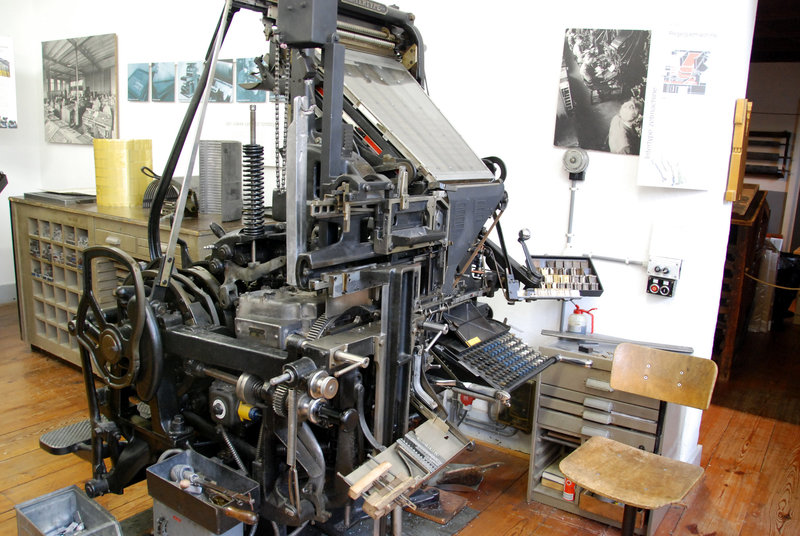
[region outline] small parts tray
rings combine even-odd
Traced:
[[[240,523],[240,522],[224,514],[223,508],[210,502],[205,494],[194,495],[180,488],[177,482],[171,481],[170,470],[176,465],[187,465],[192,467],[196,473],[214,481],[221,487],[252,497],[256,511],[260,503],[259,486],[255,481],[238,473],[227,467],[193,451],[184,451],[183,453],[173,456],[148,468],[146,475],[149,494],[155,499],[204,528],[217,534],[223,534]]]
[[[531,258],[534,267],[540,270],[544,278],[540,287],[532,289],[525,289],[524,294],[520,291],[520,298],[529,299],[565,299],[585,297],[597,297],[603,294],[603,288],[591,258],[587,257],[568,257],[540,256]]]

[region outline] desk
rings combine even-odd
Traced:
[[[719,368],[718,381],[727,381],[730,377],[734,352],[746,330],[746,325],[755,289],[755,281],[745,276],[745,273],[758,274],[761,257],[760,253],[764,243],[770,214],[770,210],[766,200],[766,192],[758,190],[744,215],[732,214],[720,299],[719,311],[714,343],[713,359],[717,362]]]
[[[99,207],[94,204],[58,205],[41,201],[11,197],[10,201],[17,290],[22,340],[79,366],[80,358],[77,341],[68,331],[67,324],[76,312],[83,288],[83,250],[92,245],[110,245],[120,248],[138,260],[150,260],[147,238],[147,220],[149,211],[141,208],[123,208]],[[220,216],[204,214],[197,218],[185,219],[179,236],[187,243],[190,258],[197,260],[206,256],[205,247],[214,243],[216,238],[209,228],[211,222],[220,223]],[[95,285],[116,286],[120,274],[109,260],[106,265],[95,269]],[[170,228],[165,224],[161,226],[162,247],[168,242]],[[240,227],[240,222],[229,222],[223,225],[230,230]]]

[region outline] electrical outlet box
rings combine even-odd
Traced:
[[[651,257],[648,263],[647,271],[648,279],[646,293],[669,297],[673,297],[676,284],[679,278],[682,264],[682,260],[662,257]]]

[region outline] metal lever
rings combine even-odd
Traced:
[[[531,232],[527,229],[521,229],[518,236],[518,240],[523,250],[525,257],[526,264],[529,270],[532,274],[537,272],[534,268],[530,254],[525,242],[531,238]]]
[[[337,350],[334,354],[334,360],[346,363],[351,363],[347,366],[334,372],[334,376],[338,377],[356,368],[366,368],[369,364],[370,361],[368,357],[364,357],[349,353],[342,350]]]
[[[582,366],[586,368],[592,368],[593,364],[593,360],[566,356],[558,354],[554,356],[557,362],[562,362],[575,365]]]

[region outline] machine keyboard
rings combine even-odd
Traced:
[[[469,347],[456,357],[460,364],[476,375],[487,381],[493,388],[510,391],[541,373],[552,364],[556,362],[556,358],[544,356],[526,344],[516,336],[508,332],[497,337],[479,343]]]

